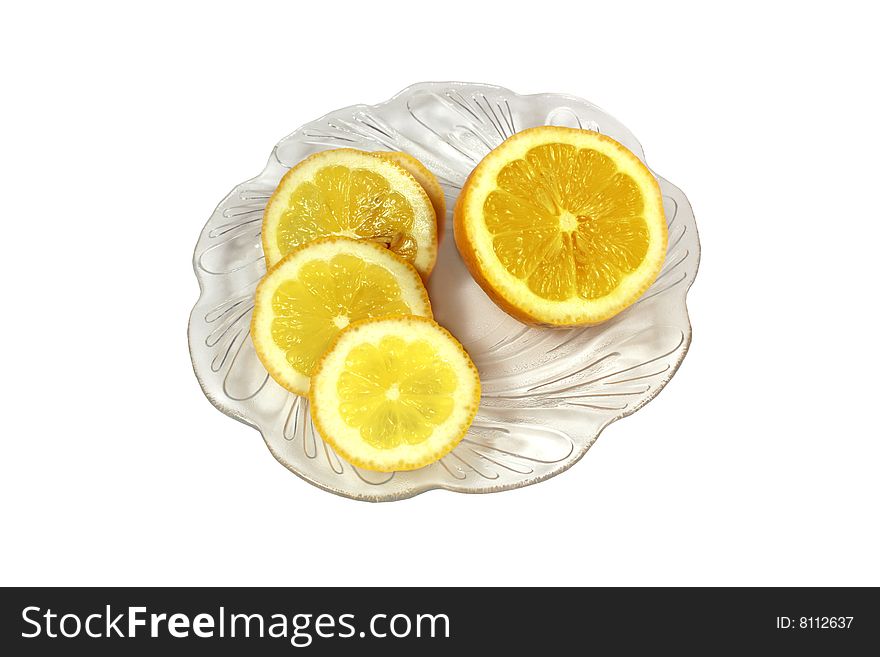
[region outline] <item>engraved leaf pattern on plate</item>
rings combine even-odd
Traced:
[[[311,153],[338,147],[405,151],[420,159],[441,180],[450,210],[467,175],[487,152],[518,130],[537,125],[563,125],[595,130],[615,138],[644,160],[640,144],[624,126],[588,101],[557,94],[521,95],[490,85],[455,83],[424,83],[412,86],[381,105],[344,108],[303,126],[277,144],[263,173],[235,188],[217,207],[199,237],[192,262],[202,291],[189,320],[189,341],[194,370],[206,395],[221,411],[259,429],[274,457],[297,475],[326,490],[355,499],[385,501],[405,498],[435,488],[464,492],[493,492],[532,484],[564,471],[584,454],[607,424],[633,412],[653,398],[673,375],[687,351],[691,335],[685,295],[697,272],[699,244],[693,213],[683,192],[659,176],[669,230],[669,243],[664,267],[654,284],[635,305],[601,326],[578,329],[544,329],[525,326],[500,311],[473,281],[457,254],[451,234],[451,210],[436,269],[428,284],[436,319],[462,341],[480,371],[484,391],[476,420],[459,447],[438,462],[414,472],[378,473],[357,469],[340,458],[319,436],[309,415],[308,400],[286,392],[269,377],[256,356],[249,334],[254,288],[266,269],[259,236],[263,209],[282,174]]]

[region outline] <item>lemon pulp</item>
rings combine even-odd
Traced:
[[[288,253],[295,247],[329,234],[341,235],[356,239],[370,239],[383,243],[406,260],[415,260],[417,244],[413,237],[414,210],[406,198],[392,188],[386,178],[369,170],[338,165],[330,165],[319,169],[312,180],[300,183],[289,197],[287,209],[282,212],[276,232],[276,245],[280,253]]]
[[[498,171],[495,188],[485,199],[483,209],[486,227],[492,237],[492,246],[499,261],[508,272],[525,282],[533,293],[545,299],[559,301],[577,297],[589,300],[600,298],[614,291],[625,276],[638,269],[647,254],[650,239],[648,226],[643,216],[644,200],[637,181],[619,169],[610,157],[592,148],[577,148],[569,144],[554,143],[535,147],[527,151],[524,158],[511,161]]]
[[[326,261],[316,260],[303,264],[296,279],[287,280],[279,285],[272,298],[273,319],[271,325],[272,340],[286,353],[287,362],[300,372],[310,372],[333,338],[353,320],[376,317],[389,314],[404,314],[412,311],[402,299],[400,285],[386,269],[349,254],[339,254]]]
[[[422,443],[433,433],[435,427],[448,419],[453,410],[457,378],[453,368],[441,361],[435,349],[425,340],[408,341],[396,336],[387,336],[376,345],[367,343],[356,346],[348,354],[336,387],[340,416],[349,427],[357,429],[365,442],[378,449],[390,449],[404,444],[415,445]]]

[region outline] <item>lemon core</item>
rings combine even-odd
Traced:
[[[567,211],[562,211],[559,218],[560,231],[567,232],[572,232],[578,229],[579,218],[572,213]]]

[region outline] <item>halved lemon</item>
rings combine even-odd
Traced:
[[[434,209],[437,221],[437,239],[439,244],[445,234],[446,214],[446,205],[444,192],[439,182],[432,172],[419,160],[406,152],[378,151],[373,154],[389,159],[407,170],[423,188],[427,194]]]
[[[268,266],[272,266],[293,249],[317,238],[334,235],[376,241],[412,263],[424,278],[430,274],[437,257],[437,233],[434,209],[426,192],[410,173],[391,160],[353,149],[336,149],[321,152],[308,157],[285,174],[269,201],[264,213],[262,229],[263,247]]]
[[[429,300],[420,276],[410,264],[378,244],[341,237],[332,237],[314,241],[295,249],[272,268],[257,286],[251,328],[251,333],[256,353],[272,377],[287,390],[305,396],[309,390],[309,379],[316,363],[339,332],[353,321],[393,314],[432,316]]]
[[[525,130],[507,139],[480,162],[465,184],[454,212],[455,241],[464,260],[476,280],[496,303],[510,314],[527,323],[565,326],[594,324],[607,320],[633,303],[652,284],[663,265],[667,242],[667,229],[658,181],[636,155],[615,140],[591,131],[545,126]]]
[[[315,369],[310,394],[312,417],[321,436],[345,459],[358,467],[385,472],[416,469],[440,459],[460,442],[474,418],[480,399],[479,374],[467,353],[451,334],[431,320],[421,317],[410,316],[367,320],[353,324],[341,333]]]

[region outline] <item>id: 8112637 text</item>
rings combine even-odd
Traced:
[[[778,616],[776,619],[776,629],[850,629],[852,625],[854,616],[828,616],[798,617]]]

